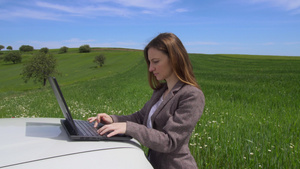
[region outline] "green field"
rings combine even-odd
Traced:
[[[190,148],[200,168],[298,168],[300,164],[300,122],[300,57],[261,56],[241,55],[220,55],[190,54],[196,77],[206,97],[206,103],[204,113],[197,125],[190,141]],[[142,51],[121,49],[117,50],[108,49],[94,50],[90,53],[78,53],[78,49],[69,49],[68,54],[56,54],[58,50],[50,50],[58,60],[58,70],[62,73],[57,78],[71,111],[76,119],[85,119],[103,111],[109,114],[130,114],[140,109],[151,96],[152,92],[147,82],[147,70]],[[41,117],[57,117],[62,118],[62,114],[59,108],[54,95],[48,83],[44,88],[41,84],[30,83],[25,84],[19,75],[23,64],[11,64],[0,61],[0,118]],[[92,62],[95,56],[101,53],[106,56],[106,61],[103,67],[96,69],[96,64]],[[31,54],[23,54],[23,63],[27,61]]]

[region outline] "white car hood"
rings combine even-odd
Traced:
[[[126,153],[132,153],[134,157],[132,158],[139,158],[142,163],[141,165],[146,164],[143,168],[151,168],[143,153],[138,143],[133,139],[130,141],[125,142],[109,141],[73,141],[69,140],[63,128],[60,124],[60,119],[54,118],[23,118],[19,119],[0,119],[0,168],[5,167],[30,166],[36,163],[36,164],[49,163],[49,165],[60,165],[54,163],[62,159],[66,162],[69,160],[75,162],[75,167],[85,163],[85,167],[94,160],[97,166],[101,161],[110,160],[106,158],[121,158],[130,162],[130,156],[126,157]],[[83,162],[75,161],[77,158]],[[48,166],[51,168],[56,168],[53,166]]]

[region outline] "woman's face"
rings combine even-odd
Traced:
[[[148,53],[148,59],[150,63],[149,70],[149,72],[152,72],[158,81],[163,80],[169,81],[167,80],[171,78],[175,76],[174,75],[169,58],[168,57],[166,54],[154,48],[149,48]]]

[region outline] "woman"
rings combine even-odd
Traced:
[[[188,146],[190,137],[194,128],[203,112],[205,102],[204,96],[197,83],[192,70],[192,66],[188,56],[187,52],[179,38],[175,35],[171,33],[162,33],[153,39],[144,49],[144,54],[148,67],[148,78],[150,86],[154,91],[152,97],[144,106],[141,110],[127,116],[108,115],[104,113],[99,114],[95,117],[88,118],[89,123],[95,121],[95,127],[100,123],[108,124],[98,130],[101,135],[110,132],[107,136],[108,138],[117,134],[125,134],[137,139],[140,143],[149,148],[148,159],[154,168],[180,169],[181,168],[197,168],[197,164],[191,154]]]

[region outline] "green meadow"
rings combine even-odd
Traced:
[[[195,75],[205,95],[206,101],[204,112],[195,129],[190,140],[190,149],[200,168],[298,168],[300,164],[300,115],[300,57],[244,55],[224,55],[190,54]],[[84,120],[101,112],[124,115],[133,113],[143,107],[146,101],[150,99],[152,92],[147,81],[147,70],[142,51],[137,50],[94,48],[91,53],[78,53],[78,49],[71,49],[65,54],[58,54],[58,50],[49,50],[57,58],[60,75],[56,76],[66,100],[74,118]],[[35,84],[31,81],[24,83],[20,75],[24,63],[31,57],[33,53],[25,53],[21,64],[6,63],[0,60],[0,118],[49,117],[63,118],[63,117],[49,83],[44,87],[40,84]],[[101,53],[105,55],[106,61],[103,67],[98,67],[92,62],[95,56]]]

